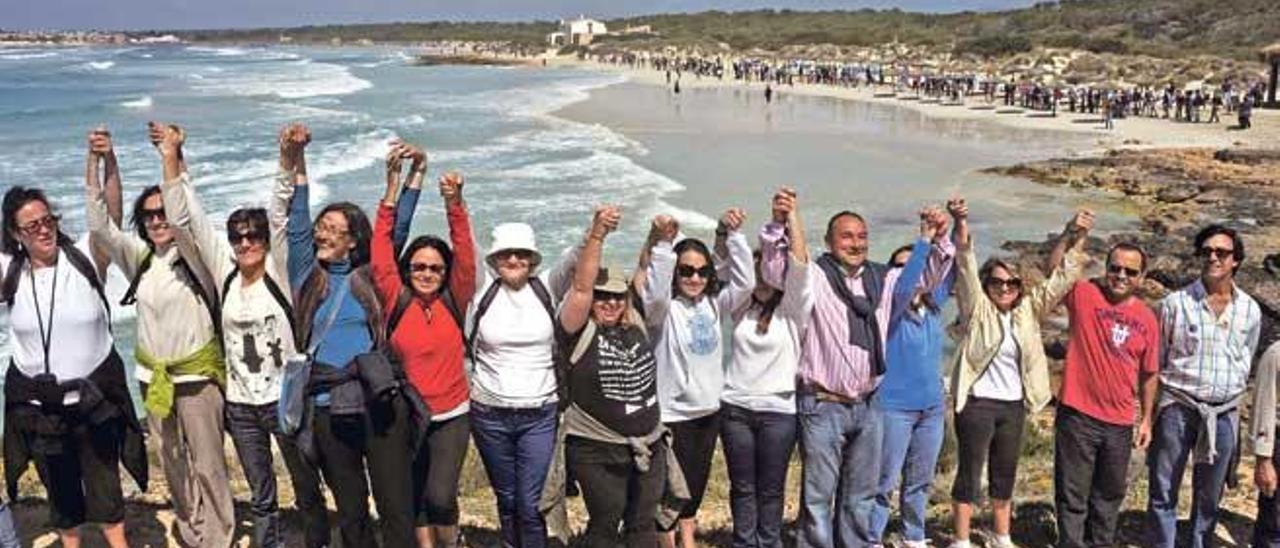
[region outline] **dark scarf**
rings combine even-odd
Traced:
[[[861,278],[865,296],[854,296],[845,283],[845,276],[836,258],[829,253],[824,253],[816,262],[825,275],[830,286],[846,307],[849,336],[849,344],[867,351],[870,357],[873,374],[878,377],[886,371],[883,347],[878,322],[875,313],[879,303],[887,269],[882,265],[866,261]]]

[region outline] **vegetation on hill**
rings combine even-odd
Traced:
[[[658,36],[639,35],[607,40],[625,48],[651,48],[671,45],[711,49],[774,50],[790,45],[829,44],[841,46],[869,46],[896,41],[903,44],[953,48],[956,52],[998,57],[1028,51],[1038,47],[1074,48],[1100,53],[1141,54],[1162,57],[1202,54],[1252,60],[1257,49],[1280,39],[1280,3],[1275,0],[1060,0],[1017,10],[942,14],[905,12],[900,10],[814,11],[768,10],[651,15],[606,21],[611,28],[620,29],[632,25],[650,25]],[[333,39],[411,42],[447,40],[506,41],[522,47],[539,47],[556,27],[554,22],[504,23],[408,22],[404,23],[303,27],[299,28],[176,32],[183,38],[195,40],[275,42],[283,34],[300,43],[328,42]]]

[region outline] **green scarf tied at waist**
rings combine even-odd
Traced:
[[[207,344],[189,356],[171,360],[161,360],[149,354],[141,346],[135,349],[135,358],[139,365],[151,371],[152,375],[144,401],[144,406],[148,413],[159,418],[167,418],[172,410],[175,390],[172,376],[193,375],[207,377],[217,382],[220,387],[225,387],[226,375],[222,350],[216,339],[211,339]]]

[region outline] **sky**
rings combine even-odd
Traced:
[[[1027,7],[1035,0],[653,0],[646,1],[628,0],[0,0],[0,29],[13,30],[50,29],[92,29],[115,30],[243,28],[374,22],[439,20],[492,21],[553,20],[585,14],[589,17],[604,18],[661,13],[718,10],[741,10],[767,8],[787,8],[800,10],[873,8],[878,9],[899,8],[906,11],[949,12],[968,10],[993,10]]]

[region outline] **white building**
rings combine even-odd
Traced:
[[[578,19],[570,20],[561,20],[559,31],[548,35],[548,42],[554,46],[579,45],[589,45],[595,37],[609,34],[606,25],[602,22],[579,15]]]

